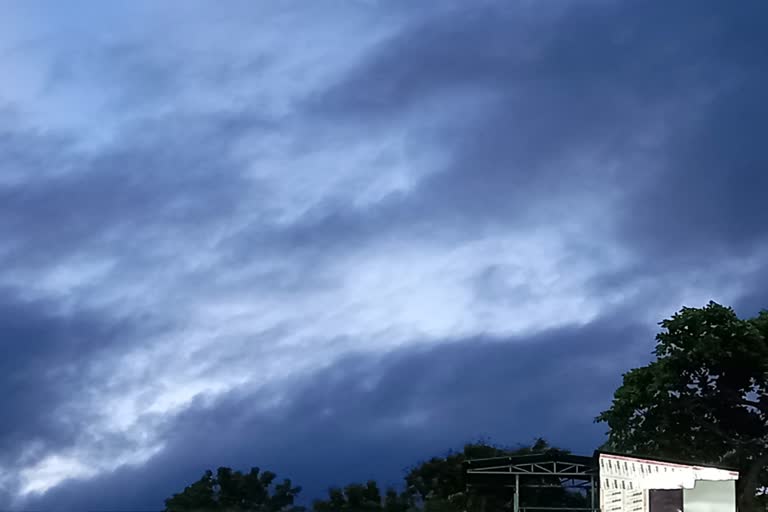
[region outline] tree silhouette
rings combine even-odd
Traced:
[[[305,508],[295,506],[294,501],[302,488],[292,486],[290,479],[285,479],[282,483],[274,484],[276,475],[268,471],[260,472],[259,468],[253,468],[247,474],[224,467],[219,467],[215,476],[209,469],[199,480],[188,486],[181,493],[175,494],[165,502],[165,512],[303,512]]]

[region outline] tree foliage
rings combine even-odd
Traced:
[[[684,308],[660,324],[663,330],[656,336],[655,360],[646,366],[632,370],[624,375],[622,385],[616,390],[612,406],[597,417],[597,421],[607,423],[610,429],[607,446],[615,450],[642,455],[657,455],[699,462],[734,466],[740,469],[739,493],[740,511],[749,511],[755,508],[755,490],[768,484],[765,470],[768,465],[768,311],[750,319],[739,319],[732,309],[711,302],[703,308]]]
[[[449,512],[464,510],[469,504],[469,497],[466,493],[466,485],[462,463],[469,459],[485,458],[505,455],[510,451],[482,442],[466,444],[461,452],[450,452],[446,457],[435,457],[414,466],[409,470],[405,477],[406,488],[414,503],[421,505],[426,512],[436,511]]]
[[[466,481],[463,464],[467,460],[493,457],[523,455],[535,453],[549,453],[556,456],[569,453],[565,450],[550,446],[544,439],[538,439],[531,445],[512,449],[495,446],[482,442],[473,443],[465,445],[462,451],[450,453],[445,457],[436,457],[415,466],[408,472],[405,478],[407,487],[414,499],[414,503],[423,507],[424,512],[450,512],[490,510],[504,510],[513,500],[513,489],[501,487],[491,489],[467,491]],[[550,506],[587,506],[586,496],[570,492],[560,485],[559,479],[547,481],[544,477],[532,478],[526,483],[553,484],[553,488],[526,488],[521,495],[521,505],[545,507]]]
[[[330,488],[328,499],[324,500],[316,500],[313,505],[313,511],[318,512],[407,512],[411,507],[411,501],[406,493],[399,493],[394,489],[390,488],[382,495],[376,482],[372,480],[362,484],[351,484],[343,488]]]
[[[259,468],[253,468],[247,474],[224,467],[219,467],[215,476],[209,469],[199,480],[188,486],[180,493],[174,495],[166,500],[166,512],[302,512],[304,508],[295,506],[294,502],[301,488],[293,486],[288,478],[275,485],[276,474],[268,471],[260,472]]]

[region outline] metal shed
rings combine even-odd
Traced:
[[[597,503],[598,498],[597,485],[599,479],[597,461],[594,457],[573,455],[553,450],[539,453],[470,460],[465,463],[466,479],[469,488],[479,489],[497,487],[509,487],[514,489],[513,499],[510,508],[516,512],[533,512],[539,510],[560,511],[575,511],[598,512]],[[557,488],[574,489],[586,494],[589,507],[567,507],[557,508],[526,505],[520,501],[525,488],[548,488]]]

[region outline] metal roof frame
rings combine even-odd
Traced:
[[[577,488],[587,490],[591,497],[591,507],[587,509],[564,508],[560,509],[549,507],[545,509],[567,511],[580,510],[596,512],[596,492],[599,468],[595,457],[573,455],[551,450],[544,452],[468,460],[463,463],[468,487],[514,487],[513,511],[517,512],[541,510],[534,507],[520,508],[519,499],[521,487],[556,487]],[[530,482],[533,478],[537,483]],[[551,479],[551,484],[545,481]]]
[[[598,469],[594,458],[584,456],[549,454],[545,453],[540,454],[509,456],[469,460],[465,462],[465,470],[468,475],[488,475],[492,474],[507,475],[556,476],[570,479],[589,480],[591,476],[597,475]]]

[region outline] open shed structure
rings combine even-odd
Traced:
[[[554,511],[569,512],[736,512],[736,482],[740,474],[732,469],[694,464],[657,458],[631,456],[612,452],[598,451],[592,457],[550,452],[469,460],[464,465],[468,489],[480,495],[494,489],[512,489],[512,497],[507,508],[517,512]],[[580,497],[578,505],[540,506],[525,496],[545,488],[560,489],[564,498]]]
[[[490,488],[506,487],[514,490],[510,508],[516,512],[531,512],[539,510],[584,511],[595,512],[599,511],[597,486],[599,481],[599,473],[596,458],[566,454],[554,451],[539,453],[470,460],[465,463],[466,479],[469,488],[481,492]],[[563,489],[567,491],[577,491],[578,495],[587,497],[582,500],[588,506],[565,506],[558,508],[528,504],[522,495],[531,489]]]

